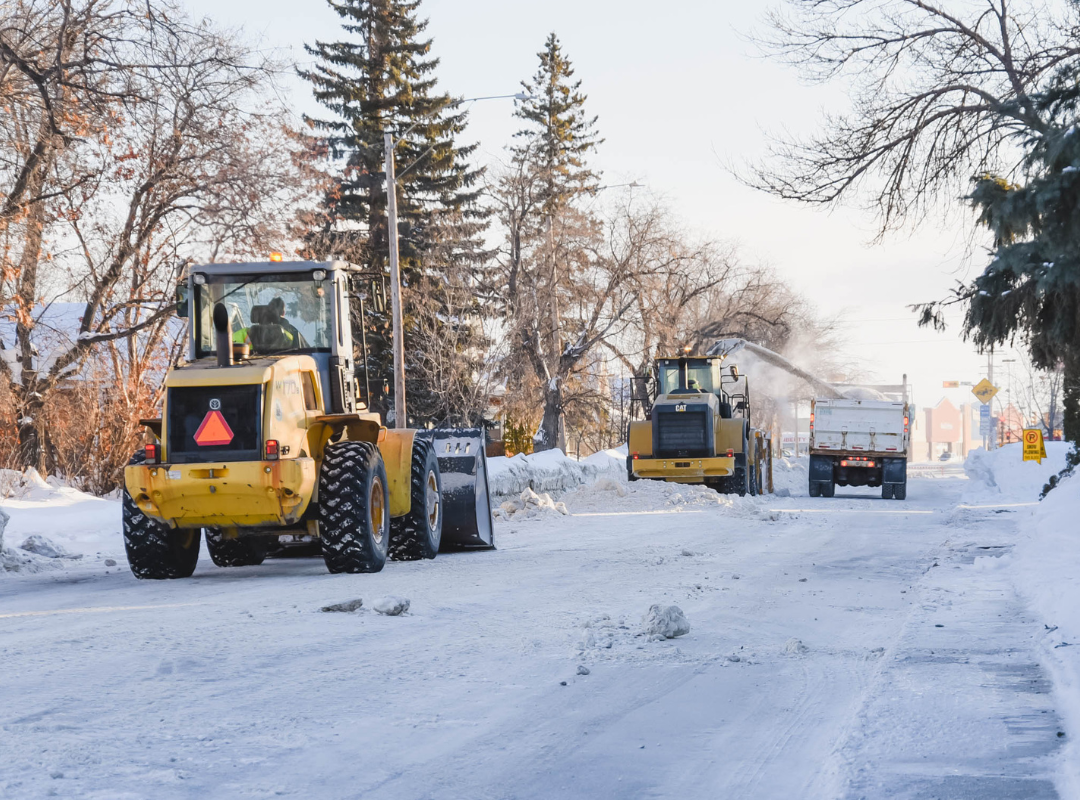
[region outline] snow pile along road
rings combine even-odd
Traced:
[[[980,451],[968,459],[965,469],[982,484],[981,498],[996,493],[1011,504],[1032,504],[1017,507],[1021,537],[1011,554],[998,560],[1041,624],[1041,653],[1043,662],[1055,685],[1058,708],[1070,731],[1080,731],[1080,535],[1080,478],[1076,475],[1066,479],[1037,504],[1039,493],[1049,476],[1063,467],[1068,444],[1051,442],[1046,444],[1048,457],[1041,466],[1034,462],[1022,462],[1019,444],[987,453]],[[1068,796],[1080,798],[1080,749],[1073,738],[1065,743],[1064,774]],[[978,559],[991,569],[995,558]]]
[[[1051,476],[1063,470],[1070,445],[1064,442],[1046,442],[1047,458],[1040,463],[1022,461],[1022,445],[1018,443],[1008,445],[989,451],[980,448],[970,453],[964,463],[964,470],[971,482],[963,497],[966,502],[991,501],[1000,501],[1004,498],[1011,498],[1020,501],[1035,501]]]
[[[551,493],[561,493],[604,477],[625,479],[626,447],[598,452],[580,461],[570,458],[557,449],[529,455],[518,454],[512,457],[495,457],[488,459],[488,474],[490,491],[496,498],[496,504],[509,498],[519,498],[527,488],[538,494]]]
[[[0,539],[0,574],[7,572],[33,573],[57,568],[88,553],[101,558],[124,554],[120,522],[120,505],[118,501],[101,499],[66,486],[56,479],[45,480],[31,468],[25,473],[3,470],[0,475],[5,497],[0,502],[0,522],[4,529]]]

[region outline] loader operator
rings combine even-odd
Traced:
[[[251,310],[251,325],[235,332],[233,338],[234,343],[245,343],[251,346],[253,351],[259,353],[277,352],[299,348],[305,348],[309,345],[296,327],[284,317],[285,302],[281,297],[275,297],[266,306],[253,306]]]

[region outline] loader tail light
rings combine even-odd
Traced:
[[[158,444],[147,444],[144,448],[145,463],[157,463],[158,459]]]
[[[730,448],[727,451],[727,457],[731,459],[734,455],[734,450]]]
[[[633,459],[636,460],[639,458],[639,453],[635,452],[632,456]]]
[[[265,445],[265,460],[277,460],[279,457],[279,444],[278,440],[266,440]]]

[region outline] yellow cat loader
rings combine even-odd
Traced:
[[[271,262],[212,264],[191,268],[180,314],[189,317],[189,360],[167,373],[162,418],[142,421],[152,433],[149,442],[126,469],[122,509],[125,546],[132,571],[138,578],[165,579],[191,576],[204,538],[214,564],[225,567],[260,564],[278,540],[317,540],[330,573],[378,572],[389,557],[405,560],[434,558],[441,546],[493,547],[483,430],[388,430],[359,398],[349,312],[349,285],[359,277],[359,268],[343,262]]]
[[[627,472],[629,480],[649,479],[691,484],[705,484],[722,493],[753,495],[772,491],[771,439],[751,426],[748,382],[733,364],[726,373],[722,369],[723,356],[685,356],[656,359],[654,392],[640,395],[646,419],[630,422],[628,434]]]

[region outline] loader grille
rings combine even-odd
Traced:
[[[209,387],[175,387],[169,389],[166,402],[167,448],[164,458],[170,463],[198,463],[212,461],[228,461],[259,460],[261,456],[260,437],[262,411],[262,385],[241,385]],[[207,419],[212,414],[221,418]]]
[[[654,409],[655,455],[663,457],[707,457],[712,455],[712,446],[708,407],[701,410],[689,409],[683,412]]]

